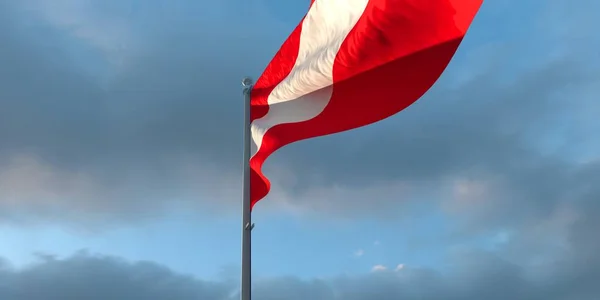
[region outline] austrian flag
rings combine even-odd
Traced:
[[[301,140],[345,131],[377,122],[399,112],[416,101],[436,82],[454,55],[481,5],[484,0],[313,0],[307,14],[284,43],[251,90],[250,117],[251,124],[250,197],[252,207],[269,192],[270,183],[261,170],[264,162],[274,151],[288,144]]]

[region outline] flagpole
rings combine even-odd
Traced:
[[[244,99],[244,130],[243,141],[244,145],[243,160],[243,190],[242,213],[242,242],[241,265],[241,285],[240,296],[241,300],[251,300],[251,231],[255,225],[251,221],[250,177],[250,167],[249,163],[250,159],[251,144],[250,117],[250,95],[253,84],[252,78],[247,77],[242,80]]]

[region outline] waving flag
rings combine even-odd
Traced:
[[[288,144],[301,140],[349,130],[379,121],[399,112],[417,100],[435,83],[450,61],[484,0],[313,0],[307,14],[282,46],[252,89],[250,115],[252,140],[250,166],[250,197],[252,206],[269,193],[270,183],[261,170],[264,162],[274,151]]]

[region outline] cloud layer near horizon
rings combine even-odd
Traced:
[[[481,252],[456,253],[448,261],[450,265],[445,273],[430,269],[405,267],[398,271],[380,271],[359,276],[342,276],[331,278],[300,279],[292,277],[254,279],[253,298],[259,300],[274,300],[278,299],[301,300],[372,300],[412,299],[431,300],[487,299],[544,300],[595,300],[600,291],[596,283],[600,275],[598,258],[589,261],[590,256],[574,253],[558,261],[541,263],[527,267],[519,266],[492,254]],[[0,264],[0,298],[8,300],[110,299],[119,300],[124,299],[223,300],[238,299],[236,291],[237,281],[229,277],[209,281],[178,273],[158,264],[150,262],[140,262],[132,263],[119,258],[95,255],[82,252],[63,259],[40,255],[37,263],[22,269],[12,269],[8,263]],[[597,251],[599,244],[595,243],[595,247],[587,250]]]

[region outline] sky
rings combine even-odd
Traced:
[[[600,118],[600,60],[597,12],[600,2],[589,0],[507,0],[485,2],[455,57],[436,85],[419,101],[401,113],[376,124],[351,131],[292,144],[274,154],[263,169],[274,185],[269,195],[255,206],[253,238],[253,297],[258,300],[371,300],[413,299],[426,300],[597,300],[600,296],[600,240],[596,232],[600,225]],[[307,10],[309,1],[249,0],[194,1],[190,0],[23,0],[0,2],[0,299],[12,300],[123,299],[224,300],[237,299],[240,261],[242,113],[241,77],[257,77]]]

